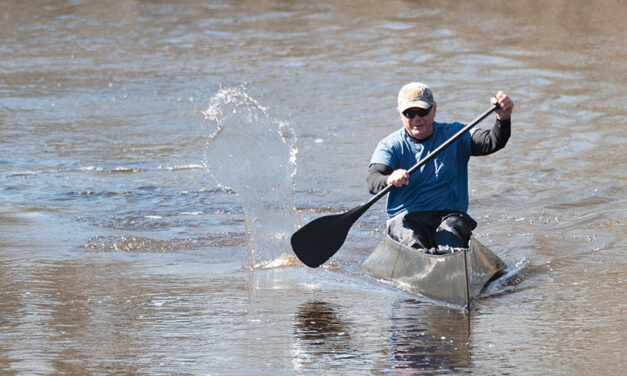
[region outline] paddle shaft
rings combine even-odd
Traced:
[[[463,128],[450,138],[409,169],[408,172],[411,175],[424,165],[430,161],[444,149],[450,145],[463,135],[466,132],[484,119],[494,111],[500,107],[497,103]],[[391,190],[396,186],[390,184],[362,205],[370,206],[387,194]]]

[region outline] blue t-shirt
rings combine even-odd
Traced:
[[[389,218],[411,212],[437,210],[452,210],[464,212],[468,211],[468,163],[471,152],[471,135],[475,128],[465,133],[453,143],[443,150],[434,158],[410,176],[408,185],[391,189],[387,199],[387,214]],[[466,125],[459,123],[440,123],[434,122],[434,130],[432,136],[422,142],[414,142],[403,128],[391,134],[379,142],[370,162],[384,164],[395,170],[400,168],[408,170],[427,155],[449,139]]]

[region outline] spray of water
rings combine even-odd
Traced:
[[[205,149],[205,166],[209,172],[220,185],[234,190],[240,198],[245,215],[248,255],[248,268],[265,268],[293,264],[296,260],[291,254],[289,239],[291,235],[300,225],[300,219],[295,208],[294,197],[294,178],[296,169],[294,139],[293,132],[287,123],[279,121],[271,116],[268,111],[249,95],[245,86],[220,90],[212,99],[208,108],[203,114],[212,128]]]

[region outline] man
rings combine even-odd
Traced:
[[[427,249],[434,253],[444,253],[451,247],[468,247],[470,237],[477,224],[468,214],[468,162],[470,156],[488,155],[504,147],[510,137],[511,115],[515,103],[501,90],[491,100],[492,104],[499,104],[496,122],[490,130],[472,129],[442,151],[433,159],[410,176],[406,171],[464,127],[461,123],[439,123],[434,121],[437,108],[431,89],[423,83],[413,82],[402,87],[398,95],[398,109],[403,127],[380,141],[371,159],[367,181],[369,191],[374,194],[391,184],[397,187],[390,191],[387,201],[388,233],[392,238],[408,246]]]

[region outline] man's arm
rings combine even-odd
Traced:
[[[499,108],[496,109],[497,119],[494,127],[490,130],[478,130],[473,133],[471,140],[471,155],[475,156],[488,155],[497,151],[504,147],[509,139],[511,134],[511,117],[514,107],[514,103],[505,92],[499,91],[491,100],[492,105],[498,104]]]
[[[473,133],[471,140],[471,155],[478,156],[489,155],[503,148],[507,143],[511,134],[511,119],[502,120],[497,118],[494,126],[490,130],[478,129]]]
[[[379,192],[387,186],[388,184],[387,180],[389,176],[393,171],[393,169],[385,164],[374,163],[369,166],[369,174],[366,180],[367,182],[368,189],[371,194],[375,194]]]

